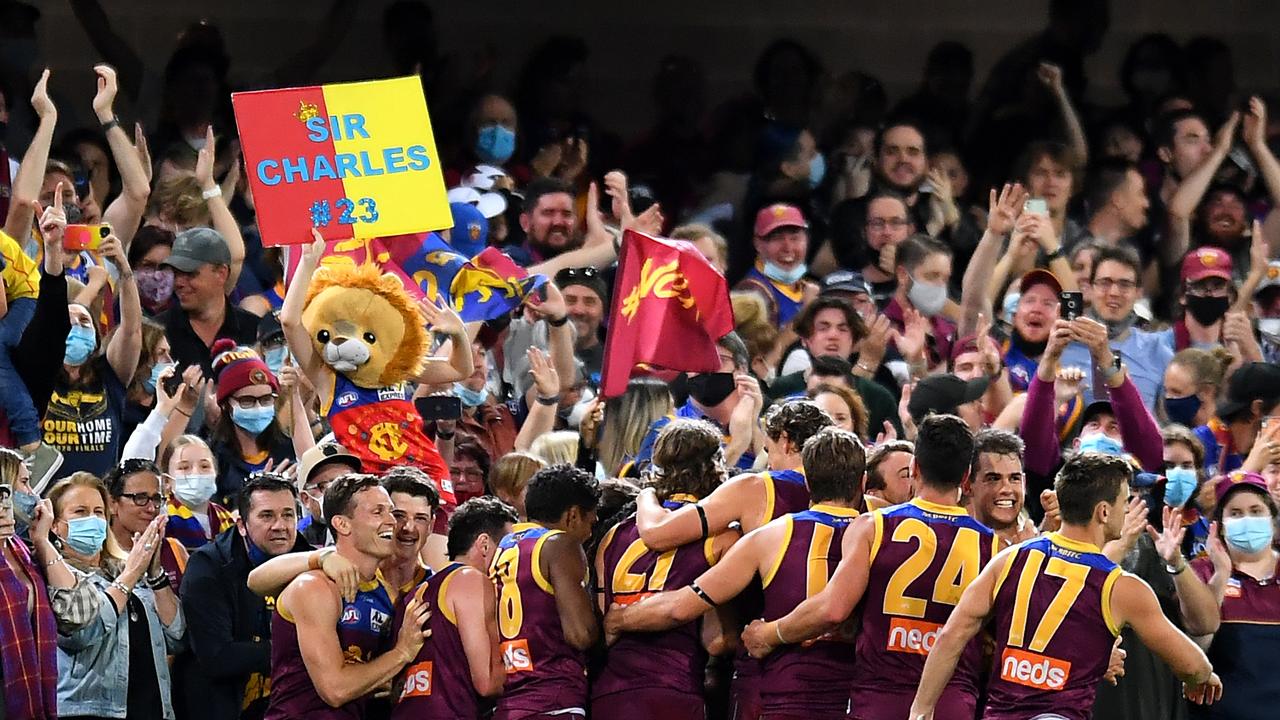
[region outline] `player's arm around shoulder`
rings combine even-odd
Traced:
[[[758,504],[752,500],[762,494],[763,478],[755,474],[744,474],[732,478],[696,504],[690,504],[672,511],[663,508],[651,491],[643,491],[637,499],[637,528],[646,546],[655,551],[664,552],[728,529],[733,521],[740,521],[749,515],[753,518],[759,517]],[[705,532],[702,517],[706,520]]]
[[[599,624],[586,583],[588,564],[582,545],[565,533],[555,533],[544,542],[540,560],[544,565],[543,570],[553,589],[564,636],[569,644],[579,650],[586,650],[595,643],[599,635]]]
[[[467,659],[473,684],[477,693],[484,696],[493,696],[501,693],[505,680],[505,669],[499,647],[499,638],[496,617],[496,598],[494,585],[485,574],[474,568],[467,567],[455,571],[444,601],[456,624]]]

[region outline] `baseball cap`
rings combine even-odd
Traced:
[[[487,244],[488,228],[488,223],[486,219],[477,207],[468,203],[456,202],[449,204],[454,224],[450,232],[449,244],[460,253],[468,257],[472,257],[482,251]]]
[[[1055,296],[1059,295],[1063,289],[1061,284],[1055,274],[1045,269],[1035,268],[1023,274],[1020,281],[1019,288],[1020,294],[1025,294],[1028,289],[1036,285],[1047,285],[1053,292]]]
[[[1233,373],[1228,381],[1226,395],[1217,405],[1216,414],[1221,419],[1227,420],[1237,415],[1255,400],[1280,398],[1280,366],[1264,362],[1254,362],[1242,366]]]
[[[304,452],[299,461],[298,476],[304,486],[311,481],[311,477],[316,470],[329,463],[340,462],[349,465],[354,471],[358,472],[362,470],[361,460],[342,446],[336,443],[329,442],[317,445]]]
[[[978,352],[980,348],[977,334],[972,334],[963,337],[953,343],[951,350],[950,357],[951,362],[953,363],[963,354],[974,352]]]
[[[754,236],[759,237],[764,237],[776,230],[785,227],[791,227],[808,228],[808,224],[799,208],[789,204],[777,203],[760,210],[757,214],[754,226]]]
[[[826,295],[841,292],[872,295],[871,288],[861,273],[847,270],[840,270],[828,274],[823,282],[820,295]]]
[[[506,197],[501,192],[481,192],[473,187],[463,185],[450,189],[446,194],[449,204],[467,204],[477,208],[485,219],[490,219],[504,213],[508,206]]]
[[[1266,480],[1260,474],[1241,470],[1235,470],[1217,479],[1215,486],[1215,492],[1217,500],[1217,507],[1221,507],[1231,493],[1239,488],[1251,488],[1266,496],[1268,492]]]
[[[555,278],[556,286],[562,290],[570,286],[577,285],[583,286],[592,290],[601,298],[602,302],[607,302],[609,297],[607,284],[596,268],[592,267],[572,267],[563,269],[556,273]]]
[[[978,400],[988,389],[989,379],[984,377],[966,381],[952,374],[930,375],[919,381],[912,391],[908,406],[908,410],[914,421],[919,422],[929,413],[954,414],[960,405]]]
[[[282,327],[279,321],[277,312],[273,311],[263,316],[258,324],[257,333],[257,341],[260,346],[268,344],[274,341],[284,341],[284,335]]]
[[[215,229],[204,227],[196,227],[181,232],[174,239],[170,256],[161,263],[182,272],[190,273],[198,271],[205,264],[218,265],[231,265],[231,258],[229,248],[224,238]]]
[[[1263,291],[1271,288],[1280,287],[1280,260],[1272,260],[1268,265],[1268,267],[1254,293],[1255,297],[1262,293]]]
[[[1086,406],[1081,415],[1080,426],[1082,427],[1099,414],[1107,414],[1115,417],[1115,413],[1109,400],[1095,400]]]
[[[1182,264],[1180,277],[1185,282],[1197,282],[1204,279],[1214,277],[1220,278],[1230,282],[1232,278],[1233,263],[1230,255],[1218,247],[1206,246],[1189,251],[1185,256]]]

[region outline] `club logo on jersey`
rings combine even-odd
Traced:
[[[534,672],[534,666],[529,649],[527,639],[517,639],[501,643],[502,658],[508,675],[520,672]]]
[[[887,649],[890,651],[923,655],[928,655],[932,648],[942,628],[940,624],[894,617],[890,622]]]
[[[1229,578],[1225,587],[1224,588],[1224,597],[1237,598],[1242,597],[1242,584],[1237,578]]]
[[[405,684],[401,699],[413,697],[429,697],[432,693],[433,682],[432,677],[432,661],[425,661],[409,667],[406,673]]]
[[[340,622],[343,625],[349,625],[358,624],[361,619],[361,615],[359,609],[353,605],[347,605],[344,609]]]
[[[1000,677],[1006,681],[1041,690],[1058,691],[1063,689],[1069,677],[1071,666],[1071,662],[1011,648],[1006,648],[1002,655]]]
[[[374,632],[380,633],[386,624],[390,619],[390,615],[375,609],[371,609],[370,614],[370,624]]]

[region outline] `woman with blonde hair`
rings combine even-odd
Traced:
[[[515,508],[521,520],[524,521],[526,517],[524,500],[528,482],[534,474],[547,466],[546,460],[534,454],[516,451],[507,454],[498,459],[491,468],[489,482],[491,490],[495,496]]]
[[[540,435],[533,442],[530,448],[530,454],[539,457],[549,465],[563,464],[576,465],[578,457],[579,443],[579,433],[572,431],[556,431]]]
[[[640,449],[643,440],[653,422],[674,412],[674,402],[667,384],[654,377],[637,377],[630,380],[624,393],[606,401],[598,444],[598,459],[606,474],[611,477],[626,477],[627,466],[633,463]]]
[[[190,551],[206,544],[234,525],[232,513],[225,507],[211,500],[216,490],[218,470],[216,459],[208,444],[198,436],[188,434],[177,437],[165,451],[160,467],[164,468],[172,483],[167,506],[167,533],[170,538],[178,541]]]

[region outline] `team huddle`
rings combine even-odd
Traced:
[[[270,718],[479,718],[493,706],[496,720],[535,718],[705,718],[704,677],[710,657],[734,654],[729,718],[865,720],[1089,718],[1098,684],[1124,672],[1117,637],[1125,626],[1175,671],[1192,703],[1213,703],[1222,686],[1200,648],[1166,619],[1151,588],[1102,554],[1102,545],[1120,537],[1133,471],[1124,459],[1085,451],[1070,458],[1056,477],[1055,492],[1061,527],[1012,545],[962,507],[975,459],[975,436],[957,416],[933,415],[921,422],[910,468],[911,500],[887,507],[882,492],[866,497],[867,455],[861,442],[808,400],[775,406],[765,418],[770,470],[727,478],[720,430],[701,420],[672,420],[656,441],[646,489],[612,518],[600,518],[600,484],[586,472],[560,464],[538,472],[527,487],[526,522],[497,498],[473,498],[449,518],[448,564],[412,588],[392,589],[379,580],[347,589],[325,561],[311,556],[276,601]],[[393,550],[396,504],[372,475],[345,475],[331,485],[324,500],[340,554],[366,579]]]

